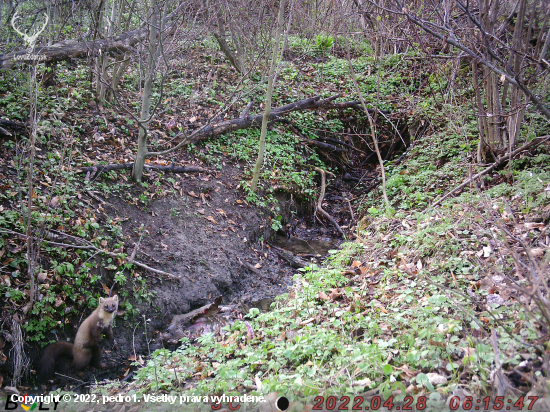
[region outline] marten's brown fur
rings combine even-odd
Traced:
[[[102,339],[102,334],[105,333],[109,339],[113,339],[112,323],[118,308],[118,295],[108,298],[99,298],[99,305],[89,317],[84,320],[77,332],[74,345],[72,343],[60,341],[47,346],[44,350],[42,358],[40,362],[40,372],[42,376],[47,377],[53,375],[55,368],[55,363],[57,358],[64,355],[68,356],[72,355],[74,368],[79,371],[87,367],[91,362],[93,366],[100,368],[105,368],[101,361],[101,350],[99,346]]]

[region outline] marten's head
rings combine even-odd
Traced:
[[[115,296],[107,298],[99,298],[99,307],[104,311],[108,313],[113,313],[117,311],[118,307],[118,295],[115,295]]]

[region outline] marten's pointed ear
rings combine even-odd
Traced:
[[[99,299],[99,304],[101,305],[104,301],[105,299],[101,297]]]
[[[118,295],[114,295],[113,298],[117,303],[118,301]]]

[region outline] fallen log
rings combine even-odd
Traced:
[[[255,127],[260,127],[263,117],[263,113],[252,116],[248,115],[214,124],[207,124],[188,135],[182,132],[175,136],[173,140],[182,139],[176,146],[162,151],[147,153],[146,157],[157,156],[167,154],[186,145],[204,140],[208,138],[217,137],[225,133],[233,131]],[[316,96],[275,108],[271,111],[268,121],[279,120],[280,117],[293,111],[325,109],[333,108],[331,102],[341,96],[335,95],[321,101],[321,96]]]
[[[96,56],[100,53],[115,54],[123,53],[132,49],[134,45],[143,40],[147,37],[148,33],[147,29],[138,29],[121,34],[112,38],[80,42],[73,40],[65,40],[50,46],[36,47],[32,54],[34,56],[40,56],[40,62],[47,63],[53,63],[66,60],[87,58],[89,56]],[[13,52],[0,57],[0,69],[12,69],[18,64],[25,63],[28,50],[24,49]]]
[[[298,269],[305,267],[309,265],[309,263],[291,252],[270,244],[270,247],[274,249],[278,256],[292,266],[293,268]]]
[[[255,127],[260,127],[263,117],[263,112],[256,115],[249,115],[211,125],[207,125],[193,133],[191,136],[187,137],[185,144],[195,143],[208,138],[216,137],[228,132]],[[279,117],[294,111],[323,109],[341,95],[335,95],[321,101],[321,96],[316,96],[275,108],[270,112],[269,120],[274,120]],[[184,137],[184,133],[181,133],[174,138]]]
[[[208,124],[196,130],[187,136],[183,133],[177,134],[173,140],[182,139],[177,145],[163,151],[147,153],[146,157],[159,156],[166,154],[189,144],[198,142],[206,139],[220,136],[225,133],[238,130],[256,127],[260,127],[263,117],[263,113],[255,115],[248,115],[248,106],[240,117],[218,123],[212,125]],[[282,116],[294,111],[326,109],[334,108],[331,102],[341,96],[335,95],[322,100],[320,96],[316,96],[275,108],[270,112],[269,121],[277,120]],[[145,168],[153,168],[169,172],[178,173],[187,172],[192,173],[205,171],[199,168],[178,171],[170,166],[160,166],[146,165]],[[101,166],[101,171],[128,169],[132,168],[134,163],[128,163],[119,165],[114,164]],[[81,173],[95,171],[94,167],[88,167],[77,170]],[[331,147],[332,150],[340,151],[338,148]],[[319,146],[324,144],[317,142]]]
[[[9,53],[5,55],[0,55],[0,69],[12,69],[18,64],[24,63],[29,60],[35,61],[38,55],[40,63],[53,63],[66,60],[86,58],[90,56],[97,56],[100,54],[117,54],[132,50],[134,45],[146,39],[149,34],[149,27],[142,27],[142,28],[129,31],[110,38],[87,41],[65,40],[50,46],[36,46],[30,57],[28,49],[24,49]],[[176,9],[163,19],[164,30],[166,35],[177,27],[177,23],[176,18],[185,5],[182,2]]]
[[[11,130],[19,133],[23,133],[27,131],[27,126],[25,123],[21,122],[14,121],[6,119],[0,119],[0,135],[12,136],[14,134],[9,131]]]
[[[185,314],[177,315],[174,316],[171,321],[165,332],[160,335],[162,341],[170,341],[174,343],[178,342],[184,335],[184,329],[191,325],[194,321],[208,313],[214,313],[218,311],[218,307],[222,302],[222,297],[218,296],[213,302]]]

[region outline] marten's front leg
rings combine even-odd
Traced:
[[[101,362],[102,351],[98,346],[94,346],[91,351],[92,351],[92,357],[91,361],[93,366],[100,369],[106,369],[107,365],[106,364]]]
[[[109,326],[106,331],[105,333],[110,340],[114,340],[113,332],[112,327],[113,326]]]

